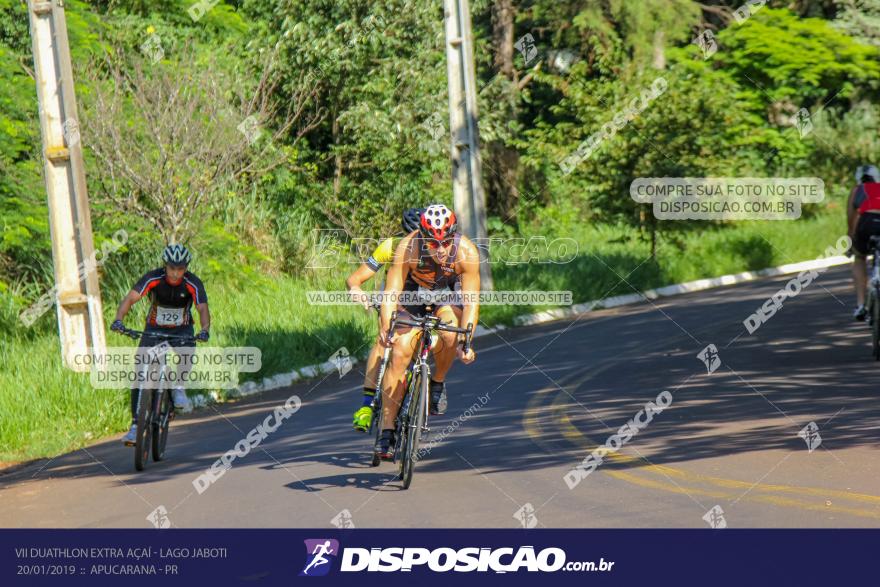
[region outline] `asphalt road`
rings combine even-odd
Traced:
[[[880,407],[876,400],[879,365],[871,358],[869,329],[850,320],[852,300],[847,268],[830,269],[750,336],[741,322],[791,278],[782,277],[583,315],[575,320],[504,331],[478,340],[478,359],[472,366],[455,365],[449,377],[450,406],[446,416],[431,419],[430,452],[418,463],[411,489],[403,491],[392,465],[368,466],[370,440],[350,429],[350,416],[359,401],[362,374],[357,366],[341,380],[337,374],[176,420],[171,432],[168,459],[136,474],[131,453],[115,437],[75,452],[0,474],[0,527],[152,527],[148,517],[160,505],[174,527],[471,527],[708,527],[709,520],[732,527],[880,527]],[[201,495],[195,491],[192,481],[294,393],[302,399],[301,409]],[[672,403],[572,490],[562,476],[665,390],[672,396]],[[697,356],[709,343],[717,346],[720,364],[712,374]],[[813,422],[822,441],[811,450],[798,433]]]

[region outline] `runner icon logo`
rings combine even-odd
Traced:
[[[707,369],[707,374],[712,374],[720,366],[721,362],[717,347],[713,344],[708,344],[696,357],[703,362]]]
[[[304,539],[307,554],[306,563],[299,576],[326,576],[339,552],[339,544],[337,540],[331,539]]]
[[[818,427],[815,422],[811,421],[797,435],[802,438],[806,443],[810,453],[821,445],[822,439]]]
[[[535,509],[531,503],[526,503],[512,516],[521,523],[522,527],[528,529],[533,528],[537,525],[538,521],[535,513]]]
[[[343,509],[331,520],[331,524],[338,528],[343,529],[351,529],[355,528],[353,521],[351,512],[347,509]]]
[[[724,516],[724,512],[720,505],[715,505],[701,518],[708,523],[711,528],[716,529],[722,529],[727,528],[727,523]]]

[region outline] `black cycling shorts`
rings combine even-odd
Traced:
[[[415,318],[422,318],[428,315],[434,315],[439,308],[447,305],[452,307],[463,308],[459,305],[449,304],[441,304],[439,305],[413,305],[399,306],[400,310],[401,311]]]
[[[866,212],[868,213],[861,214],[857,222],[853,242],[853,248],[855,252],[861,256],[865,256],[870,253],[870,237],[876,235],[880,236],[880,213]]]

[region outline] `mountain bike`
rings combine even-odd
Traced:
[[[429,314],[420,318],[400,319],[395,312],[392,318],[391,332],[398,326],[409,326],[420,330],[417,347],[407,374],[404,397],[395,422],[395,432],[396,444],[392,460],[399,465],[399,477],[402,481],[404,489],[408,489],[411,483],[419,445],[422,434],[431,431],[427,426],[430,368],[428,360],[438,331],[443,331],[464,334],[465,338],[462,342],[465,353],[469,351],[472,340],[472,323],[466,328],[459,328],[443,322],[439,317]]]
[[[151,356],[150,362],[143,367],[146,376],[150,369],[158,368],[158,384],[156,389],[145,389],[142,381],[138,389],[137,418],[137,429],[135,447],[135,469],[142,472],[152,452],[152,460],[156,462],[163,460],[167,443],[170,421],[174,416],[170,390],[167,385],[168,380],[165,374],[168,368],[165,361],[154,360]],[[167,341],[179,341],[187,345],[195,345],[196,339],[191,336],[179,336],[156,332],[147,333],[126,328],[119,333],[137,340],[143,335]]]
[[[872,267],[869,280],[867,296],[867,305],[869,320],[872,330],[872,335],[873,355],[876,360],[880,360],[880,236],[872,236],[869,241],[871,249],[873,252]]]

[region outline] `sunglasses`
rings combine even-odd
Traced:
[[[441,241],[433,239],[427,239],[427,246],[431,249],[436,249],[440,247],[447,248],[452,244],[454,239],[451,238]]]

